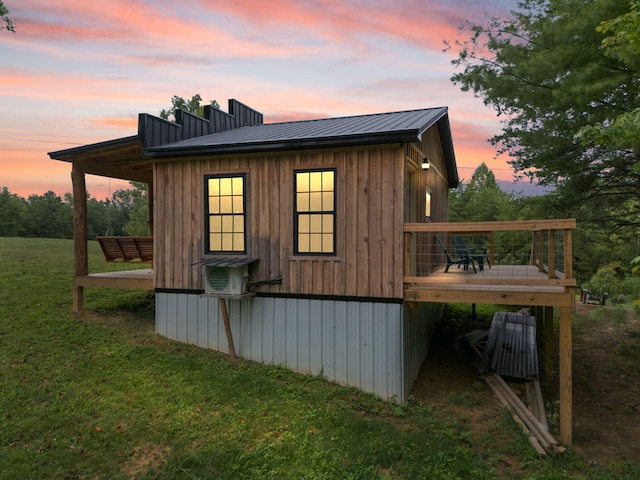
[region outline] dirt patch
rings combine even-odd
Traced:
[[[129,461],[124,466],[124,470],[127,474],[129,479],[134,480],[146,475],[149,471],[155,471],[166,464],[166,459],[170,451],[168,447],[161,448],[153,445],[145,445],[135,449],[134,453]]]
[[[637,462],[640,457],[640,360],[640,321],[629,316],[623,323],[593,315],[597,306],[579,304],[574,319],[573,348],[573,448],[593,464],[607,465],[619,462]],[[427,360],[422,367],[411,394],[414,398],[435,411],[453,413],[469,424],[475,441],[486,441],[490,438],[494,445],[501,442],[500,428],[504,429],[508,416],[493,398],[491,391],[482,381],[476,368],[462,360],[453,347],[453,338],[461,332],[446,328],[435,337]],[[550,419],[557,415],[557,377],[556,382],[544,389]],[[510,468],[518,468],[517,460],[504,457]]]
[[[587,458],[598,463],[607,464],[613,461],[624,461],[637,462],[640,456],[640,322],[629,315],[624,322],[613,322],[604,315],[600,318],[594,316],[597,307],[580,304],[574,321],[573,370],[574,447]]]

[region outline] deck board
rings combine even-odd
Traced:
[[[488,304],[558,306],[572,306],[574,301],[574,290],[575,280],[549,279],[547,274],[539,271],[537,267],[517,265],[493,265],[491,269],[485,267],[483,271],[475,273],[471,270],[452,268],[446,274],[443,267],[426,277],[405,277],[405,290],[404,297],[406,301],[417,302],[465,303]]]
[[[137,269],[135,270],[126,270],[91,274],[74,277],[74,287],[96,287],[113,288],[153,290],[155,286],[153,269]]]

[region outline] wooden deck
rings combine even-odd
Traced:
[[[575,279],[550,279],[546,272],[540,272],[536,266],[510,265],[492,265],[492,268],[484,267],[483,271],[464,270],[463,268],[450,267],[447,273],[444,266],[427,276],[421,277],[405,277],[404,300],[412,302],[442,302],[511,305],[544,306],[573,306]]]
[[[128,270],[80,275],[74,276],[74,287],[92,287],[111,288],[134,289],[152,290],[155,288],[153,270],[151,269],[138,269],[134,270]]]

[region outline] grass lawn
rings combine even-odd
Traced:
[[[95,289],[85,290],[85,314],[71,314],[73,243],[68,240],[0,238],[0,479],[135,478],[174,479],[468,479],[520,478],[524,479],[625,478],[640,474],[640,469],[630,465],[594,468],[572,450],[562,455],[539,458],[506,413],[495,440],[486,436],[482,442],[472,441],[472,426],[463,418],[443,416],[413,400],[404,406],[382,401],[371,395],[277,367],[240,360],[234,361],[219,353],[169,341],[154,334],[153,295],[148,292]],[[104,262],[96,242],[90,242],[90,271],[116,268]],[[507,459],[518,457],[518,469],[509,468]]]

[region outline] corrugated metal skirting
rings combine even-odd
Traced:
[[[480,370],[485,373],[496,373],[500,375],[526,379],[534,379],[538,377],[538,362],[536,338],[536,327],[535,318],[525,313],[503,312],[495,312],[489,332]]]
[[[356,387],[384,398],[404,402],[427,352],[432,328],[426,325],[437,320],[418,319],[414,311],[405,323],[402,304],[290,298],[253,297],[240,300],[227,300],[227,304],[236,354],[244,358],[269,364],[281,365],[298,372],[324,376],[329,380]],[[156,297],[156,332],[171,339],[228,353],[227,340],[217,298],[191,294],[157,292]]]

